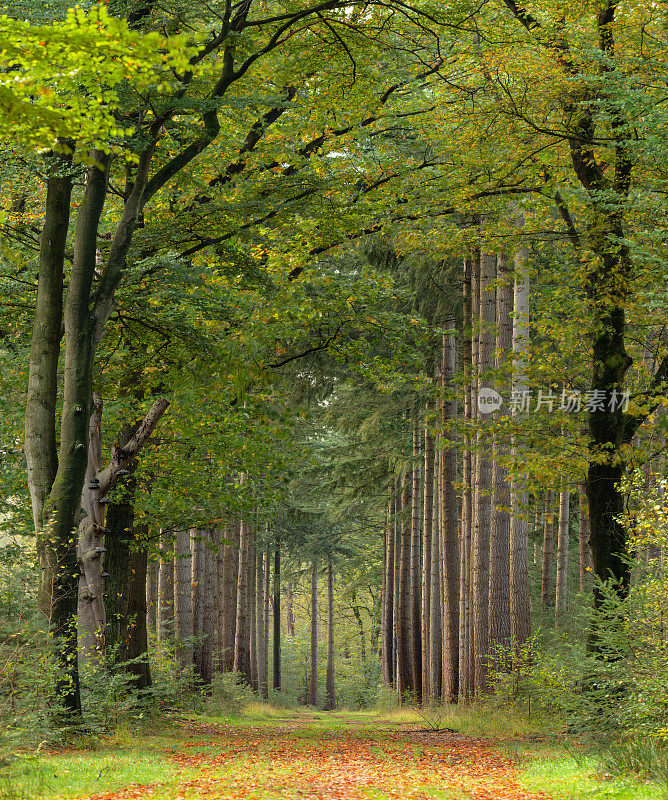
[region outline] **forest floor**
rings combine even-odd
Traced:
[[[493,736],[474,735],[449,728],[434,729],[441,723],[409,714],[333,713],[281,711],[260,705],[235,719],[175,716],[157,732],[137,736],[121,731],[92,748],[23,755],[0,775],[0,798],[93,798],[97,800],[197,800],[344,800],[586,800],[655,800],[664,795],[658,787],[609,779],[595,759],[570,753],[540,737],[496,732]]]

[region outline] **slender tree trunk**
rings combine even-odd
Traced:
[[[328,711],[333,710],[336,706],[334,671],[334,603],[333,572],[331,555],[328,555],[327,572],[327,656],[325,710]]]
[[[431,661],[430,640],[431,626],[430,617],[431,613],[432,561],[432,536],[434,493],[434,441],[429,430],[429,420],[425,422],[424,499],[423,508],[424,512],[423,529],[422,592],[422,622],[421,643],[422,685],[423,701],[429,703],[435,699],[430,683],[431,669]],[[426,409],[428,415],[431,408],[431,404],[427,402]]]
[[[174,608],[174,561],[172,553],[173,546],[170,532],[162,531],[160,535],[160,548],[161,552],[159,565],[158,584],[158,595],[159,599],[157,624],[158,628],[158,642],[164,642],[173,636]]]
[[[579,545],[579,587],[581,592],[587,591],[588,585],[588,580],[587,576],[588,572],[591,568],[591,552],[589,544],[589,535],[588,512],[586,490],[586,486],[583,482],[578,485],[579,510],[578,523]]]
[[[277,541],[275,545],[274,554],[273,606],[273,678],[272,683],[274,690],[281,691],[281,629],[280,622],[281,618],[280,609],[280,543]]]
[[[314,557],[312,565],[311,576],[311,606],[310,611],[311,615],[310,634],[310,674],[308,704],[312,706],[317,706],[318,670],[317,607],[317,565]]]
[[[189,529],[182,529],[176,532],[175,545],[174,584],[174,610],[175,630],[177,642],[177,653],[181,670],[192,670],[194,654],[192,641],[193,631],[191,535]]]
[[[205,548],[202,538],[201,532],[196,529],[191,529],[192,576],[191,585],[191,603],[193,615],[193,634],[195,638],[193,661],[196,673],[200,681],[204,680],[205,673],[203,636],[205,632],[204,625],[204,594],[206,558]]]
[[[472,669],[470,657],[471,580],[471,551],[473,520],[473,496],[472,489],[474,477],[473,473],[475,458],[471,451],[471,436],[467,430],[464,437],[464,444],[462,470],[462,517],[460,533],[460,614],[459,637],[459,696],[465,700],[469,699],[472,680]],[[473,396],[474,373],[473,349],[472,266],[471,258],[464,258],[463,304],[464,348],[464,421],[470,430],[472,420],[475,400]]]
[[[255,529],[253,530],[249,554],[248,595],[249,625],[249,648],[250,670],[250,685],[254,691],[258,691],[259,687],[259,679],[257,655],[258,651],[257,642],[257,590],[256,581],[257,569],[256,562],[257,558],[256,537]]]
[[[220,659],[220,669],[224,672],[232,672],[234,667],[235,638],[236,628],[238,566],[239,556],[239,525],[237,521],[229,521],[225,531],[226,542],[223,549],[222,620],[222,641]]]
[[[543,539],[543,550],[541,584],[541,603],[543,610],[552,606],[553,599],[552,582],[552,572],[554,537],[553,523],[554,501],[554,491],[548,490],[545,496],[545,505]]]
[[[268,700],[269,692],[268,653],[269,623],[270,568],[270,554],[268,550],[263,553],[262,562],[262,572],[261,591],[259,595],[262,606],[262,621],[261,646],[258,650],[260,691],[260,695],[263,699]]]
[[[247,601],[249,552],[250,546],[250,534],[247,522],[242,520],[240,526],[239,552],[237,586],[237,605],[234,659],[233,670],[246,682],[250,684],[251,680],[250,671],[250,654],[249,647],[250,643]]]
[[[422,587],[421,566],[421,491],[420,482],[421,472],[419,459],[421,454],[419,413],[418,409],[414,409],[413,426],[412,500],[410,558],[410,598],[409,605],[410,621],[408,630],[411,650],[410,664],[415,701],[419,704],[422,700],[421,630],[421,591]]]
[[[395,635],[397,643],[397,656],[395,685],[400,704],[404,701],[406,693],[413,691],[412,678],[410,664],[410,601],[409,597],[410,589],[411,523],[406,517],[411,506],[411,491],[409,477],[404,477],[402,491],[401,511],[399,523],[400,547],[399,568],[398,597],[396,619],[397,623]]]
[[[152,558],[148,565],[146,583],[146,588],[147,626],[148,631],[155,635],[156,634],[157,620],[158,584],[158,563],[156,559]]]
[[[459,593],[460,583],[459,518],[455,485],[457,477],[457,453],[455,447],[449,447],[441,451],[440,459],[442,488],[441,495],[441,557],[443,565],[442,612],[443,640],[443,677],[442,696],[447,703],[457,702],[459,691]],[[442,357],[441,372],[444,391],[450,391],[455,378],[456,360],[456,349],[454,336],[444,334],[442,341]],[[445,431],[456,417],[456,400],[445,398],[442,407],[442,421]],[[445,326],[454,327],[454,320],[449,320]]]
[[[433,498],[433,512],[431,546],[429,557],[431,561],[430,578],[429,652],[430,658],[429,662],[430,668],[429,681],[431,702],[438,703],[442,695],[443,660],[443,652],[440,575],[441,569],[440,546],[440,504],[439,500],[440,450],[438,455],[435,452],[432,494]]]
[[[398,638],[401,628],[399,616],[401,587],[401,516],[402,490],[399,478],[395,475],[394,479],[393,524],[393,564],[392,568],[393,574],[393,608],[392,612],[393,620],[392,647],[392,669],[393,685],[398,692],[397,683],[398,679],[397,668],[399,655],[398,650]]]
[[[203,616],[202,623],[202,631],[203,641],[201,655],[201,670],[200,674],[202,681],[205,685],[210,685],[213,677],[214,654],[213,650],[215,641],[216,631],[215,600],[215,580],[216,572],[215,555],[211,533],[207,532],[202,543],[203,547],[203,558],[202,605]]]
[[[495,433],[493,443],[493,474],[492,519],[490,549],[489,624],[490,653],[497,667],[509,668],[510,662],[507,657],[510,651],[511,632],[510,619],[510,553],[511,525],[510,512],[511,500],[507,469],[501,461],[507,452],[501,438],[502,434]],[[497,309],[496,368],[500,372],[507,368],[512,346],[513,283],[504,257],[499,256],[497,268]],[[504,378],[496,378],[496,389],[502,397],[508,398],[508,381]]]
[[[382,671],[384,685],[392,686],[394,682],[393,658],[394,608],[394,528],[395,498],[392,492],[388,505],[384,537],[383,584],[381,634]]]
[[[477,460],[475,491],[475,508],[472,561],[473,579],[473,639],[474,657],[473,661],[475,694],[479,696],[488,690],[489,621],[489,567],[491,512],[492,464],[484,449],[487,445],[483,428],[487,426],[488,416],[479,412],[477,416],[481,430],[478,435],[478,446],[483,449]],[[486,375],[491,367],[494,345],[493,327],[495,322],[496,308],[493,286],[496,274],[496,257],[481,252],[479,262],[479,289],[480,315],[478,385],[478,395],[486,385]]]
[[[291,638],[295,637],[294,609],[293,600],[293,589],[292,582],[288,581],[286,585],[285,599],[286,603],[286,635]]]
[[[570,517],[569,508],[570,494],[567,485],[564,481],[559,497],[558,547],[557,552],[556,587],[555,602],[555,621],[557,625],[567,609],[567,581],[569,546],[569,525]]]

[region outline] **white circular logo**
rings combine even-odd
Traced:
[[[478,394],[478,409],[481,414],[489,414],[501,408],[503,404],[503,398],[498,392],[491,388],[483,387]]]

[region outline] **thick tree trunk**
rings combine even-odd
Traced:
[[[410,622],[408,631],[409,635],[411,652],[410,661],[412,685],[416,703],[421,703],[422,699],[421,630],[421,592],[422,588],[421,565],[421,476],[420,460],[421,450],[421,429],[418,409],[414,409],[413,427],[412,497],[411,520],[410,566],[410,600],[409,604]]]
[[[528,568],[528,534],[526,481],[523,472],[513,469],[510,486],[511,525],[510,558],[510,611],[511,637],[514,647],[519,650],[529,638],[531,630],[529,573]],[[525,266],[527,252],[521,248],[515,257],[513,311],[513,328],[512,332],[514,363],[512,387],[517,397],[526,390],[526,352],[529,342],[529,282]],[[513,460],[517,462],[520,456],[517,438],[513,436],[511,444]],[[518,415],[519,411],[514,409],[514,416]]]
[[[193,643],[192,572],[191,537],[189,529],[182,529],[176,532],[175,543],[174,584],[174,610],[175,630],[179,663],[182,670],[191,670],[193,666]]]
[[[492,472],[492,462],[484,452],[487,445],[485,432],[481,430],[478,436],[478,445],[483,451],[478,455],[475,486],[474,521],[472,562],[473,580],[473,641],[474,655],[473,662],[475,695],[479,696],[488,690],[489,623],[489,572]],[[478,394],[487,383],[487,374],[493,363],[494,339],[493,329],[496,316],[496,307],[493,285],[496,275],[496,256],[485,254],[481,251],[479,262],[479,313]],[[489,423],[489,415],[478,412],[478,421],[481,429]]]
[[[432,536],[434,496],[434,441],[429,430],[429,420],[425,422],[424,475],[423,531],[422,590],[422,617],[421,646],[422,681],[423,702],[429,703],[435,698],[430,684],[431,666],[430,635],[431,629],[430,617],[431,613],[432,561]],[[428,415],[431,408],[431,404],[427,403],[426,410]]]
[[[318,661],[317,596],[317,565],[314,558],[312,565],[311,574],[310,631],[310,670],[309,685],[308,704],[312,706],[317,706],[318,672]]]
[[[569,507],[570,495],[568,486],[564,483],[560,492],[559,501],[558,543],[557,556],[556,579],[555,608],[555,620],[557,625],[567,609],[567,582],[569,547],[569,524],[570,518]]]
[[[490,550],[489,623],[489,640],[491,657],[497,668],[507,668],[510,664],[508,657],[511,639],[510,615],[511,527],[510,511],[511,501],[507,469],[501,461],[507,453],[500,434],[495,433],[493,444],[493,475],[492,518]],[[498,258],[497,273],[496,368],[500,375],[507,368],[512,346],[513,283],[504,256]],[[509,393],[508,381],[504,378],[497,378],[495,389],[506,399]]]
[[[146,587],[148,577],[147,530],[145,526],[136,527],[134,506],[136,487],[134,476],[137,461],[133,459],[127,464],[130,475],[125,482],[125,493],[119,501],[109,505],[106,516],[106,567],[108,573],[105,602],[107,623],[107,646],[115,655],[116,660],[134,679],[134,685],[139,689],[146,689],[152,684],[148,659]],[[119,446],[125,445],[139,426],[133,426],[125,430],[119,441]],[[157,570],[153,569],[156,581],[150,589],[154,615],[157,592]]]
[[[541,603],[543,610],[552,606],[554,594],[553,593],[552,572],[554,540],[553,518],[554,508],[554,491],[548,490],[545,496],[545,509],[543,525],[543,549],[541,581]]]
[[[277,541],[275,545],[274,554],[273,600],[273,666],[272,685],[274,690],[281,691],[281,620],[280,597],[281,593],[280,570],[280,543]]]
[[[336,706],[334,671],[334,603],[333,572],[331,556],[329,554],[327,565],[327,654],[326,681],[326,689],[324,710],[328,711],[333,710]]]

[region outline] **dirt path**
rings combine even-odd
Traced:
[[[450,732],[433,732],[399,726],[349,725],[334,727],[300,717],[261,727],[246,725],[232,727],[181,722],[183,736],[174,748],[165,751],[165,756],[185,773],[183,782],[148,786],[133,786],[116,794],[96,795],[96,800],[129,800],[133,798],[155,798],[159,800],[235,800],[242,797],[251,800],[385,800],[428,800],[545,800],[545,795],[533,794],[522,790],[516,780],[517,765],[513,759],[494,748],[490,740],[474,738]]]

